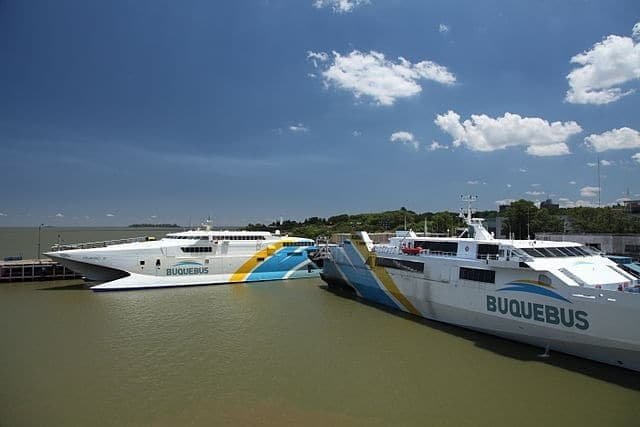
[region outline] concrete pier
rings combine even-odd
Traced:
[[[82,276],[62,266],[51,260],[45,259],[35,260],[0,261],[0,283],[15,282],[45,281],[78,279],[82,278]]]

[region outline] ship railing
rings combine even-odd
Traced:
[[[151,240],[148,236],[141,236],[139,237],[127,238],[110,240],[102,241],[88,242],[68,244],[56,244],[51,247],[51,251],[56,252],[65,250],[98,248],[110,246],[120,244],[142,242]]]
[[[436,251],[427,249],[420,252],[421,255],[433,256],[452,257],[457,257],[457,252]]]

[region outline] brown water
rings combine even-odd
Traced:
[[[0,426],[113,426],[308,425],[373,426],[400,425],[459,426],[640,426],[640,374],[560,354],[541,360],[540,349],[445,325],[396,314],[326,291],[319,279],[106,293],[89,292],[79,281],[0,285]]]

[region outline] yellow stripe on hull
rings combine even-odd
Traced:
[[[363,241],[352,240],[353,245],[358,251],[366,262],[370,267],[375,277],[381,282],[388,292],[392,295],[411,313],[415,315],[421,316],[421,314],[411,302],[401,292],[387,272],[384,267],[376,266],[375,263],[375,254],[370,253]]]
[[[230,279],[230,283],[244,282],[256,267],[283,247],[284,242],[296,241],[292,239],[283,239],[275,243],[270,244],[265,248],[257,252],[239,268],[233,273]],[[259,262],[258,258],[263,258]]]

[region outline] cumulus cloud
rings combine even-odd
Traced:
[[[578,200],[574,201],[570,199],[566,198],[559,198],[558,203],[561,208],[565,208],[586,207],[597,207],[597,204],[591,201],[582,200]]]
[[[507,189],[508,188],[511,188],[513,186],[510,184],[506,184]]]
[[[318,67],[319,63],[326,62],[329,58],[328,54],[324,52],[319,52],[307,51],[307,59],[311,61],[316,68]]]
[[[439,32],[441,33],[445,33],[449,32],[450,29],[449,28],[446,24],[441,24],[443,23],[439,24]]]
[[[640,152],[635,154],[632,157],[632,159],[636,161],[636,162],[640,164]]]
[[[617,129],[613,129],[600,134],[594,134],[590,135],[584,139],[585,143],[596,151],[601,152],[609,150],[625,149],[640,148],[640,134],[637,130],[626,127]]]
[[[361,136],[362,134],[362,132],[358,130],[354,130],[352,133],[352,136],[357,137]]]
[[[568,74],[567,78],[570,88],[566,94],[566,101],[577,104],[605,104],[613,102],[636,91],[634,90],[623,91],[621,86],[634,80],[640,79],[640,43],[633,41],[639,39],[640,29],[640,22],[633,27],[633,38],[614,35],[609,35],[600,42],[593,45],[591,49],[574,56],[570,62],[580,66]]]
[[[571,185],[575,185],[578,183],[575,181],[570,181],[569,184]]]
[[[0,217],[4,217],[8,216],[6,213],[0,212]]]
[[[523,173],[527,173],[527,169],[523,168],[521,168],[520,167],[519,172]]]
[[[587,166],[592,167],[596,167],[597,165],[597,163],[593,162],[589,162],[588,161]]]
[[[604,160],[600,160],[600,165],[603,166],[609,166],[615,164],[615,163],[616,162],[603,159]]]
[[[539,196],[545,194],[544,192],[536,191],[529,191],[525,192],[526,195],[535,196]]]
[[[54,216],[58,218],[63,218],[64,216],[64,214],[60,213],[58,213]]]
[[[109,217],[114,217],[115,215],[111,213],[107,213],[106,216]]]
[[[639,22],[635,24],[632,30],[632,37],[637,40],[640,40],[640,22]]]
[[[296,124],[298,125],[292,125],[288,127],[291,132],[298,133],[304,133],[309,131],[309,129],[302,124],[300,123]]]
[[[370,3],[369,0],[314,0],[313,5],[314,7],[319,9],[321,8],[330,7],[334,13],[348,13],[353,11],[357,7],[366,4]]]
[[[390,137],[390,142],[397,142],[413,146],[417,150],[419,147],[419,142],[417,141],[412,133],[405,131],[398,131],[393,133]]]
[[[449,147],[445,145],[441,144],[437,141],[433,140],[431,144],[427,147],[427,150],[431,151],[435,151],[441,149],[448,149]]]
[[[506,113],[502,117],[492,118],[486,115],[471,115],[471,119],[461,122],[459,115],[451,110],[444,114],[438,115],[434,121],[441,129],[452,137],[454,146],[466,145],[470,150],[488,152],[514,146],[525,146],[528,154],[535,156],[556,156],[570,153],[566,140],[571,136],[583,130],[576,122],[549,122],[540,118],[535,118],[522,117],[516,114]]]
[[[355,50],[344,56],[334,51],[332,64],[322,60],[324,52],[308,52],[308,57],[316,67],[321,67],[325,85],[332,85],[338,88],[352,92],[357,99],[363,96],[371,97],[379,105],[393,105],[397,99],[414,96],[422,92],[421,80],[429,80],[445,85],[451,85],[456,82],[456,78],[446,67],[431,61],[425,60],[416,63],[412,63],[401,56],[394,62],[385,58],[384,54],[375,51],[365,52]]]
[[[599,187],[587,186],[580,189],[580,193],[581,197],[597,197],[599,191]]]

